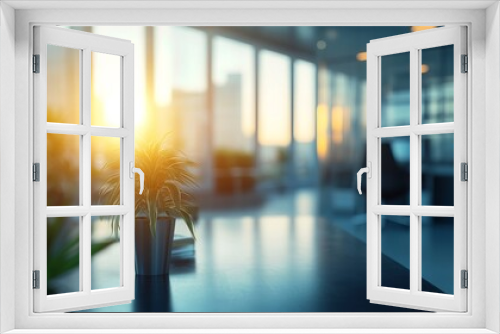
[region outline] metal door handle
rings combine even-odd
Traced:
[[[139,194],[142,194],[144,189],[144,180],[145,176],[143,171],[139,168],[134,167],[134,163],[132,160],[129,164],[129,175],[131,179],[134,179],[134,174],[137,173],[139,174],[140,178],[140,190]]]
[[[371,178],[371,162],[367,162],[368,166],[364,168],[361,168],[357,173],[357,189],[360,195],[362,194],[361,187],[361,178],[363,173],[367,173],[367,178]]]

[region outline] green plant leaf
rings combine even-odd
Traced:
[[[156,200],[151,200],[148,202],[149,210],[148,215],[150,222],[150,227],[151,233],[153,237],[156,237],[156,233],[157,213],[157,205]]]
[[[135,179],[135,201],[136,217],[145,216],[149,218],[151,234],[156,237],[156,223],[160,213],[170,217],[178,218],[183,217],[183,212],[189,215],[197,205],[195,199],[190,193],[190,189],[198,186],[197,180],[191,171],[192,166],[196,166],[182,151],[167,146],[167,134],[158,140],[150,140],[146,141],[138,139],[135,152],[136,166],[142,169],[145,174],[145,191],[143,195],[139,195],[139,178]],[[115,205],[120,203],[120,190],[119,186],[120,176],[120,163],[118,159],[107,164],[103,167],[113,172],[99,191],[100,197],[100,203],[111,203]],[[194,223],[191,215],[186,222],[190,230],[194,235]],[[113,222],[113,232],[118,233],[119,223]]]
[[[181,208],[181,202],[182,198],[181,191],[178,184],[176,182],[172,181],[165,181],[165,183],[164,184],[170,194],[171,197],[176,207]]]
[[[188,212],[184,210],[180,210],[180,213],[188,228],[195,241],[196,239],[194,225],[191,214]]]

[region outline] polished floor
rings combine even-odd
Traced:
[[[203,212],[197,225],[198,238],[194,252],[187,252],[175,257],[169,276],[136,276],[136,298],[130,304],[87,310],[91,312],[400,312],[409,310],[372,304],[366,298],[366,249],[364,241],[345,228],[342,223],[336,223],[333,215],[320,212],[319,191],[311,189],[288,193],[270,195],[263,206],[257,209]],[[382,256],[382,263],[384,282],[388,286],[403,286],[409,277],[408,269],[386,256]],[[424,281],[424,290],[439,292],[438,288]],[[177,224],[176,233],[187,234],[182,224]]]

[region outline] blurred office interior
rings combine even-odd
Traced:
[[[370,304],[366,297],[366,197],[356,192],[356,172],[366,165],[366,45],[371,40],[434,27],[384,26],[330,27],[298,26],[237,27],[96,26],[70,28],[133,41],[135,48],[135,112],[136,146],[160,136],[194,162],[192,169],[199,185],[192,190],[198,207],[195,224],[197,239],[193,240],[184,224],[177,219],[175,234],[178,245],[173,251],[169,276],[136,277],[136,299],[130,304],[87,310],[94,312],[398,312],[406,309]],[[453,51],[451,46],[427,50],[422,55],[422,123],[453,122]],[[424,218],[422,222],[422,262],[423,290],[453,294],[453,218]],[[422,137],[422,201],[424,205],[453,205],[453,134]],[[386,216],[382,220],[382,279],[386,287],[409,288],[409,217]],[[409,125],[409,54],[398,54],[382,60],[382,126]],[[381,140],[382,172],[382,204],[409,204],[409,137],[394,137]],[[99,289],[119,280],[120,241],[112,240],[107,223],[96,217],[91,238],[108,242],[92,256],[92,285]],[[79,177],[71,155],[79,143],[48,136],[49,148],[55,150],[65,170],[49,171],[49,205],[60,205],[71,197],[70,183]],[[79,57],[56,47],[48,55],[53,70],[47,79],[56,85],[59,96],[49,103],[49,112],[58,113],[58,107],[79,99],[73,94],[79,73],[71,70]],[[119,65],[101,56],[92,59],[93,106],[110,109],[113,105],[106,96],[117,94],[115,87],[107,82],[110,72],[119,70]],[[96,193],[105,176],[98,171],[119,149],[119,143],[108,138],[92,141],[92,191]],[[72,285],[78,285],[78,271],[66,270],[51,278],[53,293],[72,291]],[[72,228],[60,223],[53,239],[55,253],[71,233]]]

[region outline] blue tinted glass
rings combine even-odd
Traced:
[[[435,135],[424,135],[421,137],[422,153],[421,157],[422,161],[422,199],[421,201],[422,205],[454,206],[454,170],[453,166],[454,160],[454,134],[437,134]]]
[[[389,55],[381,57],[381,127],[410,125],[410,80],[409,63],[410,55],[408,51],[404,53]]]
[[[422,291],[450,294],[454,293],[453,285],[454,271],[453,262],[454,264],[454,219],[450,217],[422,217],[421,222],[422,243],[421,247],[422,251]]]
[[[382,197],[381,202],[384,205],[409,205],[409,197],[410,181],[409,168],[410,137],[402,137],[382,138],[380,150],[381,160],[381,193]]]
[[[382,254],[381,265],[382,269],[381,278],[382,279],[381,286],[388,287],[406,289],[410,289],[410,217],[406,216],[381,216],[381,246]]]
[[[454,80],[453,71],[454,67],[453,50],[453,45],[450,45],[421,50],[422,68],[422,75],[421,79],[422,97],[421,105],[422,111],[422,124],[430,123],[453,122],[454,118]]]

